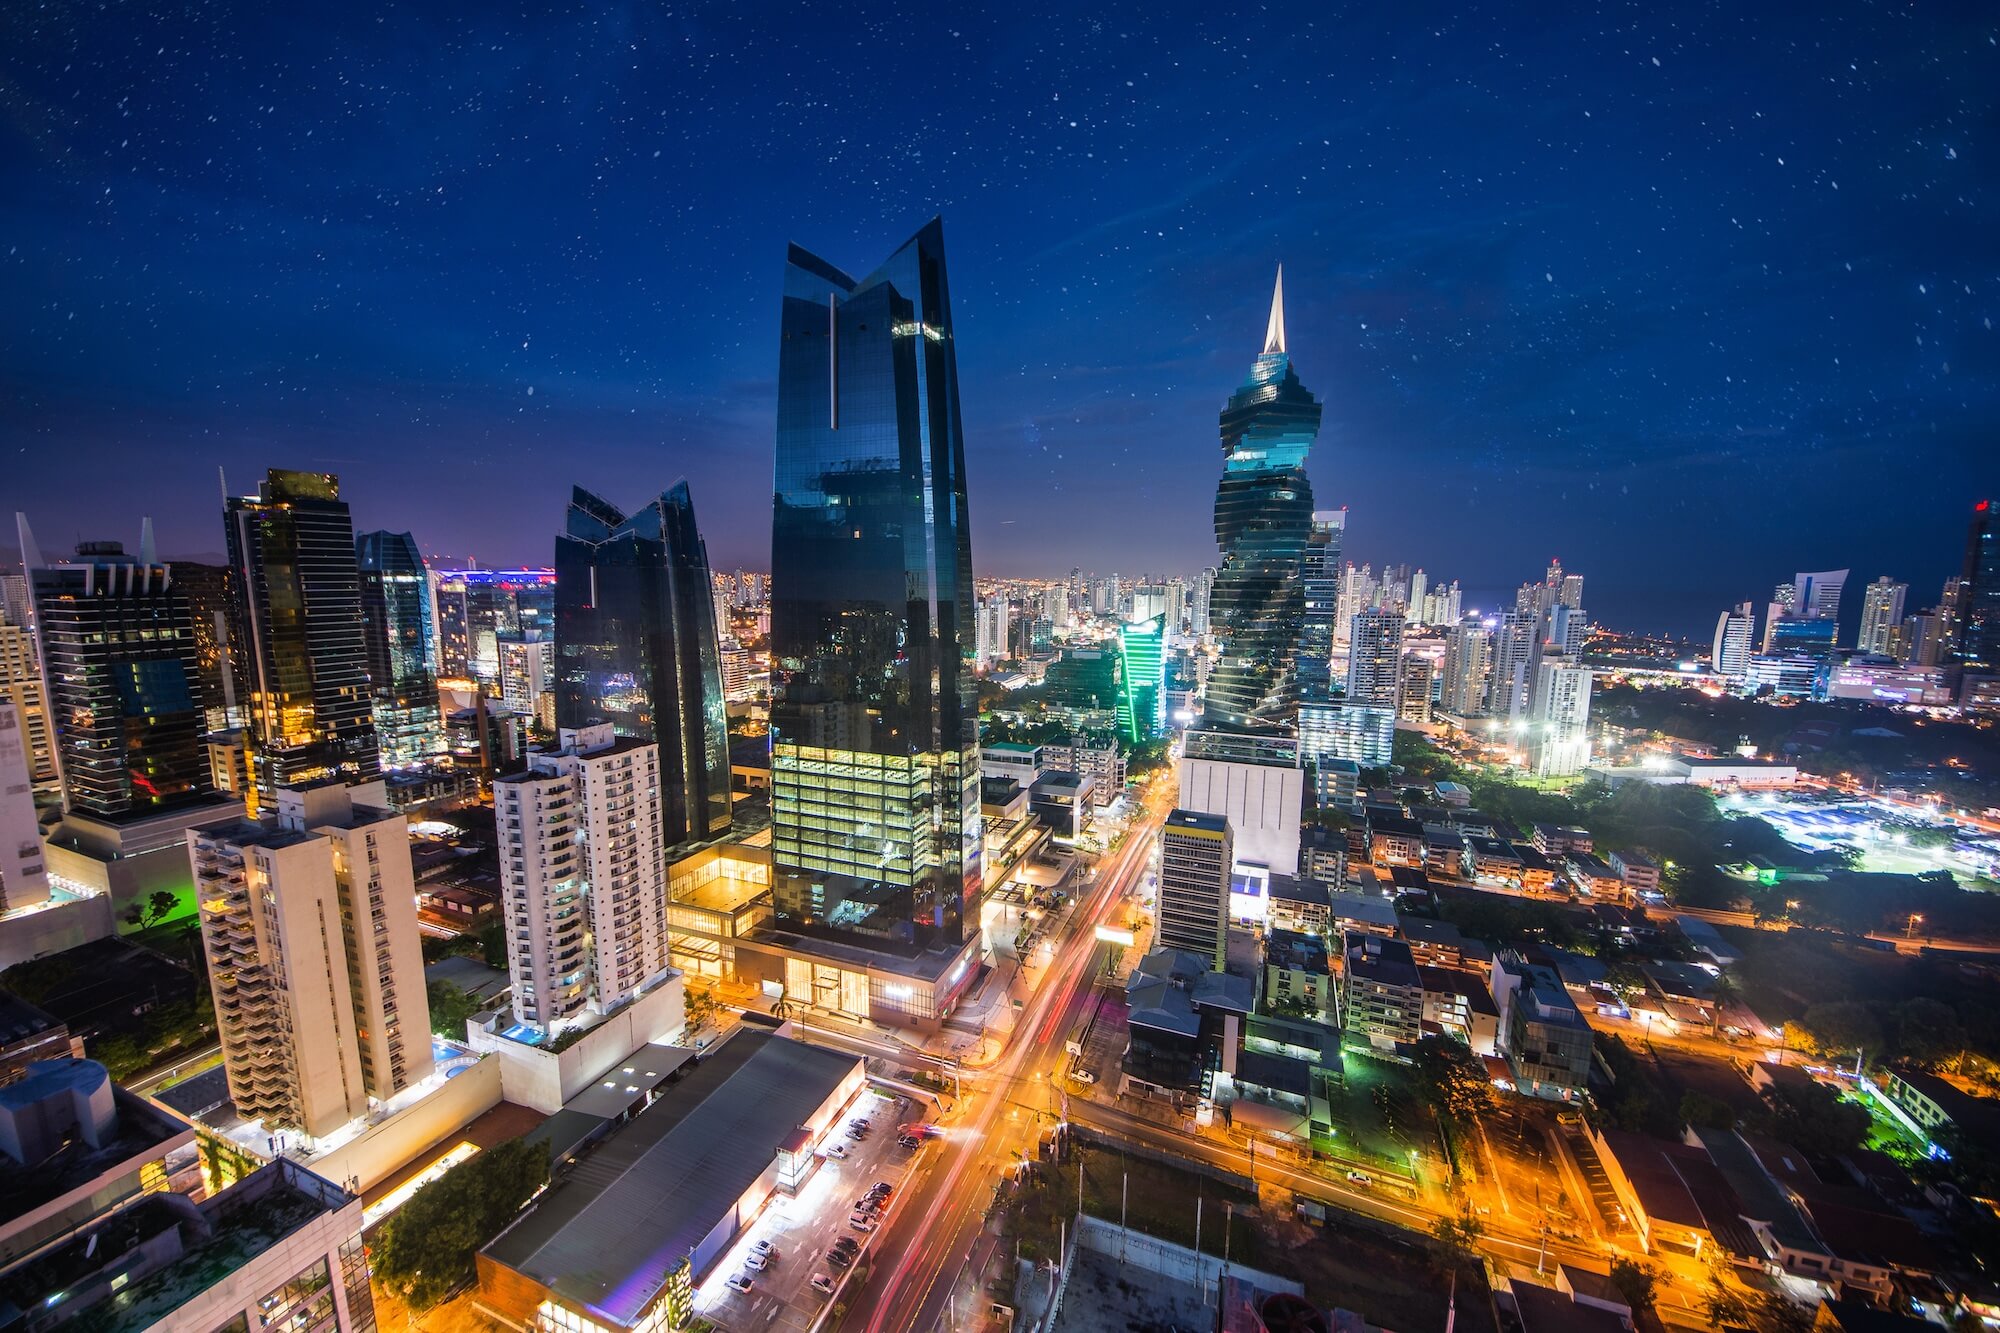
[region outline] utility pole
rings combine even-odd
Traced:
[[[1125,1264],[1129,1233],[1126,1228],[1127,1218],[1127,1205],[1129,1189],[1129,1170],[1125,1170],[1121,1178],[1121,1253],[1120,1260],[1121,1266]]]
[[[1201,1263],[1201,1238],[1203,1198],[1198,1191],[1194,1247],[1196,1255],[1197,1275],[1204,1305],[1207,1304],[1207,1284]]]

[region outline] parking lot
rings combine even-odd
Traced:
[[[826,1158],[795,1198],[778,1193],[701,1278],[696,1291],[695,1311],[721,1328],[739,1330],[807,1328],[829,1298],[811,1287],[812,1276],[823,1273],[838,1281],[843,1272],[828,1265],[827,1252],[843,1236],[860,1242],[864,1257],[874,1234],[855,1231],[848,1223],[856,1201],[877,1181],[887,1182],[897,1189],[891,1208],[902,1199],[905,1173],[922,1152],[897,1146],[897,1125],[923,1118],[923,1108],[870,1087],[863,1090],[842,1118],[842,1124],[864,1115],[874,1127],[865,1140],[858,1143],[837,1130],[827,1142],[845,1145],[845,1159]],[[763,1271],[751,1271],[745,1264],[759,1241],[768,1241],[775,1251]],[[747,1294],[731,1290],[726,1280],[740,1273],[752,1283]]]

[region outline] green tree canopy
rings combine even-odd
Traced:
[[[381,1228],[371,1252],[376,1276],[419,1309],[427,1308],[474,1278],[476,1252],[511,1221],[521,1207],[549,1179],[549,1151],[546,1143],[514,1139],[477,1154],[419,1189]]]

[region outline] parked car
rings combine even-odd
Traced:
[[[905,1134],[898,1138],[898,1145],[905,1149],[917,1149],[921,1144],[921,1139],[913,1135]]]
[[[750,1252],[767,1257],[774,1255],[776,1251],[772,1242],[767,1239],[761,1239],[751,1243]]]
[[[864,1213],[856,1213],[850,1216],[849,1225],[854,1229],[864,1233],[871,1232],[876,1228],[876,1224]]]
[[[836,1248],[828,1253],[827,1261],[830,1266],[836,1269],[846,1269],[853,1264],[854,1252],[841,1250]]]
[[[832,1276],[825,1274],[816,1274],[811,1279],[810,1286],[816,1291],[824,1295],[831,1295],[835,1284]]]
[[[740,1293],[747,1293],[752,1290],[753,1283],[747,1276],[741,1273],[730,1275],[725,1284],[731,1289]]]
[[[828,1157],[838,1159],[844,1159],[847,1155],[847,1149],[844,1144],[836,1143],[830,1143],[823,1150],[823,1154]]]
[[[1096,1075],[1088,1069],[1077,1069],[1070,1072],[1070,1078],[1077,1083],[1087,1085],[1093,1085],[1097,1082]]]
[[[894,1187],[887,1181],[878,1181],[871,1186],[869,1193],[881,1196],[885,1199],[894,1194]]]
[[[769,1259],[767,1255],[752,1252],[746,1256],[743,1262],[746,1270],[753,1272],[762,1272],[769,1266]]]
[[[1353,1185],[1366,1186],[1372,1184],[1371,1177],[1359,1171],[1351,1170],[1346,1173],[1346,1180]]]

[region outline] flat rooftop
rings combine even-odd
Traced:
[[[536,1281],[567,1300],[629,1325],[648,1307],[677,1265],[707,1236],[771,1163],[779,1149],[860,1065],[859,1058],[799,1042],[764,1029],[744,1026],[706,1055],[682,1080],[603,1143],[482,1252],[489,1258]]]

